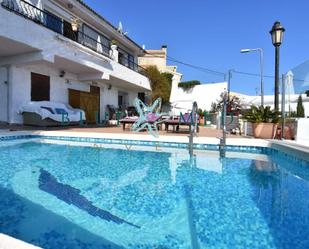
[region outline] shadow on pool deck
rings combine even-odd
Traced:
[[[46,209],[42,206],[34,203],[16,194],[11,190],[0,187],[0,232],[16,238],[41,247],[45,249],[63,249],[67,248],[96,249],[102,248],[117,249],[122,247],[106,239],[102,236],[98,236],[71,222],[65,218],[54,213]]]

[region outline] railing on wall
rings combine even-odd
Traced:
[[[118,61],[121,64],[131,69],[144,75],[146,74],[145,69],[137,64],[134,60],[134,57],[124,50],[118,47],[119,54],[117,55],[119,56]]]
[[[23,0],[4,0],[1,2],[1,6],[8,10],[13,12],[24,17],[33,21],[36,23],[45,27],[74,41],[96,52],[105,56],[110,57],[110,47],[94,38],[86,34],[81,31],[73,31],[70,23],[47,11],[41,9]],[[134,62],[134,58],[132,59],[125,56],[120,56],[119,63],[137,72],[145,75],[144,69]]]
[[[102,54],[109,57],[109,47],[93,38],[80,31],[76,31],[76,32],[72,30],[71,24],[65,21],[53,14],[47,11],[42,10],[35,6],[23,0],[2,0],[1,6],[13,12],[33,21],[49,29],[66,37],[87,47],[93,50],[98,53]]]

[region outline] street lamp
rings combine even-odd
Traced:
[[[261,106],[264,106],[264,85],[263,74],[264,62],[263,55],[264,53],[262,48],[255,48],[253,49],[241,49],[240,52],[242,53],[246,53],[258,51],[260,54],[260,86],[261,102]]]
[[[276,21],[273,26],[271,31],[270,32],[272,40],[272,42],[275,47],[275,81],[274,100],[274,109],[278,111],[279,109],[279,54],[280,50],[279,49],[282,42],[283,34],[285,31],[285,30],[278,20]]]

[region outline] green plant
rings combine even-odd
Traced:
[[[212,102],[211,105],[210,113],[216,113],[218,109],[217,104],[214,102]]]
[[[167,84],[165,83],[166,84],[165,91],[167,95],[168,100],[169,100],[171,92],[172,86],[172,80],[174,75],[170,73],[161,73],[161,76],[165,78],[164,82],[167,82]]]
[[[248,112],[244,114],[244,118],[250,122],[255,123],[278,123],[279,121],[279,115],[278,111],[272,110],[271,111],[270,106],[265,106],[267,107],[261,106],[259,107],[255,106],[251,106],[250,110],[248,110]]]
[[[297,112],[297,117],[305,117],[305,113],[303,104],[302,97],[303,96],[299,95],[297,105],[296,114]]]
[[[226,111],[228,115],[232,114],[234,115],[240,113],[240,112],[242,108],[240,99],[236,96],[230,96],[229,100],[227,100],[226,107]],[[218,112],[223,110],[224,102],[224,98],[225,92],[221,93],[220,98],[217,103],[212,103],[212,104],[211,108]]]
[[[118,45],[118,41],[113,39],[112,41],[111,39],[111,45]]]
[[[200,85],[201,84],[200,81],[196,80],[194,80],[190,81],[182,82],[178,83],[178,87],[184,88],[182,89],[184,90],[188,90],[192,88],[197,85]]]
[[[292,118],[297,118],[298,116],[297,117],[297,112],[295,111],[291,111],[289,117]]]
[[[308,98],[309,96],[309,90],[306,90],[305,93]]]
[[[198,114],[200,118],[203,118],[206,111],[206,110],[203,111],[200,107],[197,111],[197,115]]]
[[[145,72],[150,81],[152,90],[151,95],[152,101],[158,98],[159,97],[161,97],[163,103],[169,103],[169,101],[171,90],[171,82],[168,80],[172,78],[166,74],[164,74],[160,73],[156,66],[150,66],[146,68],[145,67]]]

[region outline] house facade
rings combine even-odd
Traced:
[[[143,70],[138,64],[138,57],[144,55],[144,50],[137,44],[80,0],[0,0],[0,121],[11,123],[22,123],[22,116],[19,112],[20,107],[27,102],[45,100],[69,104],[73,107],[85,109],[87,121],[95,122],[96,112],[103,119],[108,105],[123,109],[133,104],[135,98],[151,91],[149,79],[143,74]]]
[[[177,66],[167,65],[167,46],[163,45],[160,50],[146,50],[146,53],[141,57],[139,57],[139,66],[146,67],[152,65],[156,66],[160,72],[165,72],[173,74],[172,87],[170,97],[171,109],[172,115],[179,115],[180,113],[184,113],[191,110],[193,102],[196,101],[198,105],[198,108],[209,111],[211,108],[211,104],[218,101],[222,92],[226,91],[227,87],[227,82],[214,83],[204,84],[198,85],[190,89],[186,90],[178,86],[182,79],[183,75],[177,71]]]

